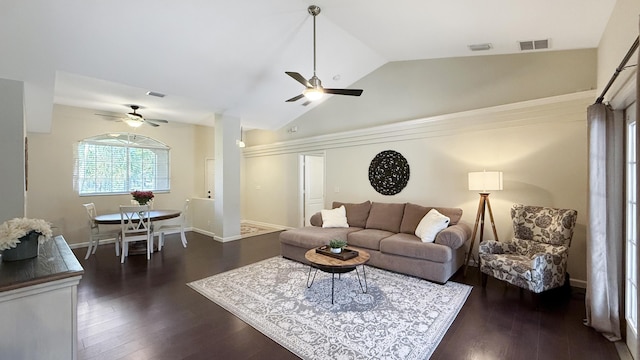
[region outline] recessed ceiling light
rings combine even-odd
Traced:
[[[160,93],[151,91],[148,91],[146,94],[146,95],[153,96],[161,98],[165,97],[165,94]]]
[[[492,47],[493,46],[489,43],[485,43],[481,44],[476,44],[468,45],[469,49],[472,51],[483,51],[490,50]]]

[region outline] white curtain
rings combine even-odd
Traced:
[[[610,108],[603,104],[593,104],[588,109],[588,143],[589,151],[588,178],[587,262],[586,325],[593,327],[611,341],[621,340],[621,304],[624,281],[622,268],[624,263],[623,249],[625,240],[623,231],[624,207],[623,177],[624,171],[624,119],[620,116],[616,116]]]

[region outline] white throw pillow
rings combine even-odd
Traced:
[[[346,210],[343,204],[341,207],[330,210],[321,210],[322,220],[323,221],[322,228],[344,228],[349,227],[346,216]]]
[[[450,218],[441,214],[435,209],[431,209],[422,219],[418,225],[415,231],[415,235],[420,238],[424,242],[433,242],[437,234],[442,230],[447,228],[450,221]]]

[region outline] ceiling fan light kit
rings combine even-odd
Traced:
[[[304,106],[308,105],[311,101],[318,100],[325,94],[356,96],[360,96],[364,90],[358,89],[327,89],[322,87],[321,80],[316,75],[316,17],[321,11],[320,7],[311,4],[308,9],[309,14],[313,16],[313,76],[308,80],[300,74],[296,72],[284,72],[288,75],[306,87],[301,94],[286,100],[286,102],[294,102],[303,98],[303,97],[309,100],[302,104]]]
[[[136,128],[140,127],[143,123],[142,121],[130,118],[125,120],[125,123],[131,127]]]

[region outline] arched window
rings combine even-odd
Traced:
[[[160,192],[170,190],[170,159],[168,146],[151,138],[135,134],[125,133],[111,133],[85,139],[77,143],[74,182],[79,195],[124,194],[134,190],[148,190]]]

